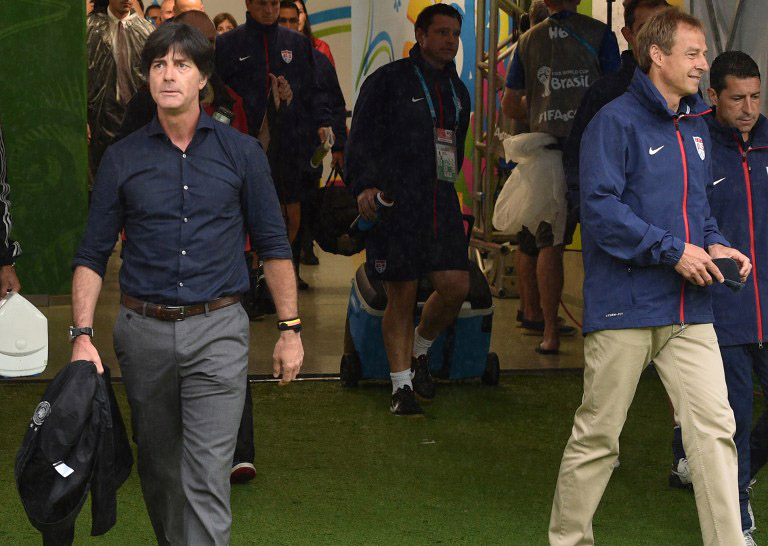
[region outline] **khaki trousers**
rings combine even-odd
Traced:
[[[550,545],[569,546],[594,544],[592,521],[619,454],[619,438],[642,371],[652,360],[679,417],[693,482],[698,514],[704,545],[736,546],[744,543],[740,522],[737,480],[737,454],[733,440],[735,421],[728,400],[723,367],[715,333],[711,324],[596,331],[587,335],[585,341],[584,392],[582,402],[575,415],[573,428],[562,458],[549,526]]]

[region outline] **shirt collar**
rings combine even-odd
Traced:
[[[107,6],[107,13],[110,25],[117,25],[121,20],[124,24],[136,16],[136,12],[132,10],[122,19],[118,19],[113,13]]]
[[[196,135],[201,129],[214,129],[213,119],[207,114],[202,106],[200,108],[200,115],[195,130]],[[166,136],[164,130],[159,122],[156,110],[152,120],[147,127],[147,132],[149,136],[162,135]]]

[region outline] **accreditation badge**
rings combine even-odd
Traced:
[[[440,128],[435,128],[435,135],[436,169],[438,180],[454,184],[457,178],[458,171],[457,160],[456,133],[452,130]]]

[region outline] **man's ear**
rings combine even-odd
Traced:
[[[420,46],[422,45],[422,41],[424,37],[424,32],[421,28],[417,28],[416,30],[415,28],[415,37],[417,42]]]
[[[199,90],[203,90],[207,84],[208,80],[208,77],[201,75],[199,85]]]
[[[621,30],[621,34],[631,47],[634,47],[634,37],[631,30],[627,27],[622,27]]]
[[[707,90],[707,94],[711,104],[716,107],[718,103],[718,96],[714,88],[710,87]]]
[[[663,56],[664,56],[663,52],[659,46],[655,44],[650,45],[649,56],[653,64],[655,64],[660,67],[663,62]]]

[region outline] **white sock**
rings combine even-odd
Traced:
[[[419,356],[426,355],[434,340],[428,340],[424,338],[418,334],[418,328],[416,328],[414,334],[414,340],[412,353],[414,357],[418,358]]]
[[[411,375],[410,369],[408,369],[398,372],[390,372],[390,375],[392,383],[392,395],[399,389],[407,385],[412,388]]]

